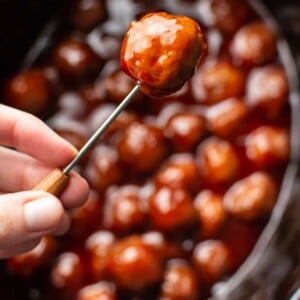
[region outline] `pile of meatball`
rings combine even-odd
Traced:
[[[215,283],[228,279],[245,260],[253,248],[269,218],[276,203],[282,178],[289,159],[290,110],[288,100],[289,86],[277,49],[278,35],[251,7],[247,1],[235,0],[174,0],[170,5],[157,1],[127,0],[116,6],[117,1],[91,0],[75,0],[62,9],[60,21],[48,47],[43,50],[32,67],[18,72],[6,81],[2,99],[9,105],[32,113],[42,118],[59,134],[79,149],[137,83],[141,90],[76,168],[89,182],[91,189],[90,198],[84,206],[71,211],[72,227],[64,237],[45,237],[38,247],[27,253],[8,259],[5,263],[5,276],[8,283],[21,282],[22,295],[10,300],[117,300],[207,300]],[[151,26],[146,35],[143,28],[148,22]],[[180,31],[188,22],[189,31]]]

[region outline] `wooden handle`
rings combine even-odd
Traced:
[[[69,176],[62,173],[63,172],[59,169],[55,169],[47,175],[44,179],[33,188],[33,190],[40,190],[48,192],[54,195],[58,195],[63,189],[67,183],[69,178]]]

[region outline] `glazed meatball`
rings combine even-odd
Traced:
[[[92,277],[95,280],[99,280],[104,279],[107,273],[109,254],[112,248],[116,241],[115,236],[109,231],[100,230],[96,231],[89,236],[85,242],[85,249],[88,255],[89,266]]]
[[[26,278],[30,278],[33,274],[49,265],[51,261],[56,253],[57,247],[57,242],[53,237],[47,236],[42,238],[39,244],[33,249],[27,252],[13,257],[7,260],[6,264],[8,269],[10,273],[16,276]]]
[[[201,175],[204,181],[214,184],[230,182],[237,177],[240,168],[240,164],[239,159],[235,150],[232,144],[226,140],[215,137],[210,137],[200,144],[199,148],[197,149],[197,153],[196,158]]]
[[[281,110],[288,100],[289,84],[285,73],[282,68],[274,66],[266,66],[264,67],[256,68],[249,74],[246,91],[246,100],[249,107],[254,108],[264,113],[266,117],[273,119],[277,118]]]
[[[70,22],[74,27],[83,31],[88,31],[105,20],[107,15],[106,8],[103,0],[77,0],[72,2],[70,12],[68,16]]]
[[[181,152],[186,152],[193,151],[205,133],[205,121],[203,117],[199,115],[193,113],[185,112],[181,112],[172,116],[169,120],[164,129],[165,135],[170,139],[173,146],[176,151]]]
[[[251,12],[249,6],[245,0],[213,0],[210,2],[212,14],[214,21],[214,25],[220,30],[225,33],[230,34],[234,32],[249,19]]]
[[[266,125],[259,127],[246,136],[245,142],[246,152],[247,157],[256,164],[261,167],[276,166],[285,164],[288,160],[290,149],[289,135],[287,130],[280,128]]]
[[[75,82],[82,81],[86,81],[95,76],[101,69],[103,62],[93,51],[88,45],[78,39],[72,38],[67,38],[60,43],[54,50],[53,57],[55,64],[58,69],[63,77],[68,81]]]
[[[100,193],[104,191],[108,187],[113,184],[119,183],[122,179],[122,169],[120,164],[118,152],[113,148],[109,146],[101,144],[94,148],[91,153],[85,169],[85,175],[94,189]]]
[[[276,56],[276,36],[274,32],[265,24],[261,22],[254,22],[243,27],[236,33],[231,44],[230,49],[233,59],[238,63],[250,67],[264,64],[268,62]]]
[[[221,195],[214,192],[210,190],[203,190],[198,194],[194,200],[194,205],[198,220],[200,224],[200,232],[202,237],[207,238],[214,236],[223,226],[227,218],[227,213],[225,210],[223,203],[223,198]]]
[[[106,198],[104,210],[104,226],[115,232],[127,232],[141,227],[145,221],[146,217],[146,208],[144,204],[141,199],[140,190],[139,186],[129,185],[118,187],[112,191],[108,191],[108,194]]]
[[[196,73],[192,81],[192,89],[194,96],[197,101],[201,103],[210,105],[233,97],[239,97],[243,95],[245,87],[245,76],[244,72],[227,61],[219,61],[219,62],[208,64],[199,69]]]
[[[216,104],[210,107],[207,111],[205,116],[207,123],[207,127],[209,131],[221,137],[228,138],[234,137],[239,131],[243,128],[244,122],[248,114],[248,109],[246,105],[242,99],[236,98],[232,98]]]
[[[139,291],[156,283],[161,279],[163,271],[162,266],[162,259],[154,250],[143,242],[140,236],[129,236],[119,241],[113,248],[110,253],[109,268],[110,273],[115,282],[121,287],[133,291]]]
[[[117,300],[116,289],[115,285],[112,283],[105,281],[101,281],[96,283],[85,286],[81,289],[79,291],[76,297],[76,300]]]
[[[200,288],[197,279],[196,273],[186,260],[174,259],[169,261],[165,270],[161,290],[161,299],[176,300],[194,300],[198,299],[200,292]]]
[[[231,187],[224,195],[224,206],[227,211],[232,215],[238,219],[247,221],[251,221],[258,220],[264,217],[269,216],[276,202],[277,194],[276,187],[274,182],[272,178],[267,174],[263,172],[255,172],[249,176],[238,181],[234,184]]]
[[[151,171],[159,165],[165,157],[167,153],[167,146],[166,139],[161,130],[154,126],[138,122],[135,122],[128,127],[125,131],[120,140],[118,144],[118,149],[121,161],[128,167],[135,172],[140,173]]]
[[[207,46],[203,31],[195,21],[187,17],[172,15],[162,12],[147,14],[138,21],[132,22],[125,36],[121,50],[121,66],[126,73],[135,79],[144,93],[153,97],[161,97],[172,93],[180,89],[188,79],[192,77],[200,60],[206,54]]]
[[[181,228],[187,227],[193,223],[195,219],[195,212],[192,204],[192,200],[190,195],[184,190],[176,188],[165,187],[161,187],[156,190],[151,196],[149,200],[149,211],[150,217],[154,227],[162,231],[173,231],[177,230]]]
[[[85,273],[82,258],[77,254],[73,252],[64,252],[59,255],[56,259],[52,268],[50,276],[51,285],[57,289],[62,291],[67,294],[71,294],[75,293],[81,288],[84,283],[84,275]]]
[[[157,186],[167,186],[175,188],[181,188],[191,192],[192,193],[199,189],[201,180],[199,171],[195,160],[192,154],[184,153],[182,154],[175,154],[170,157],[157,173],[155,177],[155,181]]]
[[[11,78],[6,84],[4,94],[4,99],[5,103],[18,109],[26,111],[33,114],[39,114],[44,113],[49,104],[50,100],[50,91],[48,82],[46,78],[40,70],[36,69],[33,69],[20,72]]]
[[[230,273],[232,268],[231,257],[230,251],[226,245],[221,241],[217,240],[207,240],[198,244],[197,244],[194,250],[192,257],[193,262],[203,281],[204,281],[210,284],[214,283]]]

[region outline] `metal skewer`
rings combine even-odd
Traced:
[[[79,151],[72,161],[62,170],[58,169],[55,169],[42,180],[38,185],[34,187],[34,190],[41,190],[49,192],[55,195],[59,194],[67,183],[69,178],[68,174],[78,162],[95,143],[105,132],[112,123],[117,117],[127,106],[134,98],[139,91],[139,87],[137,84],[109,116],[101,125],[93,135],[89,139]]]
[[[116,118],[126,107],[131,101],[137,93],[139,91],[139,87],[137,84],[122,101],[117,107],[103,123],[79,151],[75,158],[66,166],[62,172],[63,172],[63,174],[67,175],[70,171],[85,154],[90,148],[105,132],[111,124]]]

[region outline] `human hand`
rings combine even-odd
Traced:
[[[0,146],[0,200],[0,258],[7,258],[32,249],[38,244],[42,236],[50,234],[60,235],[68,231],[70,220],[66,209],[81,206],[87,199],[89,191],[87,182],[75,172],[70,172],[70,179],[67,186],[58,198],[46,192],[30,190],[54,168],[66,166],[76,154],[76,149],[50,129],[47,125],[37,118],[29,114],[0,104]]]

